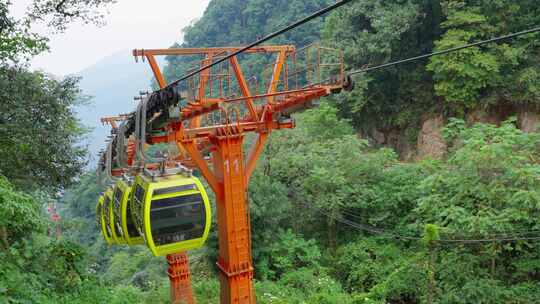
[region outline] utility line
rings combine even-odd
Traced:
[[[335,220],[339,221],[343,223],[351,226],[353,225],[365,231],[374,233],[379,234],[387,234],[394,238],[404,238],[419,239],[418,237],[412,236],[398,235],[395,233],[376,227],[374,227],[370,225],[361,224],[357,222],[353,221],[347,219],[342,217],[339,218],[335,217],[331,217]],[[362,220],[363,218],[359,216],[344,210],[340,210],[340,213],[342,213],[346,216],[352,217],[358,219],[358,220]],[[324,212],[319,212],[325,215]],[[326,215],[329,216],[331,215]]]
[[[347,225],[358,230],[380,235],[380,236],[388,238],[404,239],[411,240],[422,240],[418,237],[405,236],[401,235],[378,228],[368,225],[363,224],[343,218],[343,217],[334,216],[323,211],[318,208],[311,206],[306,203],[299,203],[302,205],[314,211],[334,220]]]
[[[540,236],[535,236],[525,237],[521,236],[519,237],[515,236],[517,237],[498,238],[494,238],[474,239],[443,239],[437,240],[438,242],[449,243],[482,243],[503,242],[512,241],[525,240],[529,240],[531,241],[536,240],[540,240]]]
[[[336,221],[356,229],[356,230],[373,233],[385,238],[389,238],[399,240],[412,240],[419,241],[423,239],[421,236],[408,236],[382,229],[359,223],[337,216],[332,215],[319,209],[316,209],[311,206],[301,203],[306,207],[312,209],[312,210]],[[448,238],[436,240],[437,242],[445,244],[460,243],[464,244],[481,243],[506,242],[523,240],[526,241],[540,241],[540,235],[524,236],[512,236],[508,232],[508,237],[468,239],[469,238],[455,239]]]
[[[412,236],[407,236],[383,230],[377,228],[369,227],[366,226],[353,221],[348,220],[341,217],[332,217],[328,215],[326,215],[333,219],[337,221],[350,226],[358,230],[366,231],[369,232],[380,235],[381,237],[388,238],[408,240],[420,240],[423,238]]]
[[[208,69],[225,61],[246,51],[269,40],[286,32],[314,19],[323,15],[348,3],[355,0],[343,0],[324,8],[317,11],[308,16],[293,23],[283,28],[265,36],[246,46],[236,51],[213,62],[183,76],[179,79],[172,82],[163,89],[165,89],[176,86],[180,82],[199,73]]]
[[[540,31],[540,27],[536,27],[531,29],[518,32],[485,40],[473,43],[451,48],[444,50],[434,52],[413,57],[396,61],[391,62],[376,66],[364,68],[352,71],[347,74],[350,75],[354,75],[368,72],[385,68],[392,66],[410,62],[431,57],[435,56],[442,55],[472,47],[478,46],[491,43],[496,42],[503,40],[510,39],[520,36]]]
[[[514,230],[509,232],[507,231],[498,232],[494,233],[489,233],[487,234],[491,237],[499,237],[506,238],[504,237],[526,236],[532,235],[535,236],[540,235],[540,230]],[[345,209],[340,209],[340,213],[344,214],[346,216],[350,217],[355,218],[358,220],[365,220],[365,218],[352,211]],[[455,235],[460,237],[461,238],[467,238],[465,234],[460,236],[457,232]],[[380,228],[372,227],[370,228],[372,229],[377,230]],[[476,236],[482,237],[481,233]],[[469,234],[472,235],[474,234]]]

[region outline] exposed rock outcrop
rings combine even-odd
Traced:
[[[447,150],[447,145],[443,137],[442,133],[442,129],[445,124],[445,119],[441,114],[436,116],[430,117],[424,120],[422,124],[421,129],[418,135],[417,142],[417,159],[422,159],[428,157],[439,159],[443,157]]]
[[[533,109],[525,108],[519,112],[518,115],[518,121],[517,119],[518,128],[527,133],[533,132],[539,130],[540,126],[540,112],[538,111],[534,111]]]
[[[472,126],[476,123],[492,124],[499,125],[500,123],[500,119],[498,115],[494,115],[488,111],[484,109],[475,109],[470,112],[466,114],[465,119],[468,125]]]
[[[500,104],[500,105],[489,107],[491,108],[477,108],[470,111],[465,115],[465,119],[468,125],[470,126],[476,123],[484,123],[493,124],[499,126],[504,121],[508,119],[512,116],[515,116],[517,111],[518,111],[515,105],[509,104]]]
[[[445,156],[448,149],[447,144],[442,135],[442,131],[447,121],[444,115],[441,113],[427,116],[422,119],[415,146],[414,140],[411,141],[410,136],[407,135],[406,129],[372,129],[361,137],[370,139],[371,143],[377,146],[385,146],[394,149],[398,154],[400,159],[406,161],[419,160],[429,158],[439,159]],[[479,108],[468,111],[464,116],[467,125],[471,126],[476,123],[487,123],[500,126],[503,121],[510,119],[509,118],[517,115],[517,127],[525,132],[532,132],[540,130],[540,109],[534,107],[518,106],[510,104],[503,104],[487,108]]]
[[[370,131],[369,137],[372,143],[376,146],[385,146],[394,149],[399,156],[400,159],[406,161],[414,159],[415,153],[414,145],[409,141],[406,135],[404,130],[393,129],[389,130],[380,130],[374,129]]]

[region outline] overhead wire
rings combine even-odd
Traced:
[[[493,237],[495,236],[508,237],[520,236],[529,235],[539,235],[540,237],[540,230],[536,229],[537,230],[512,230],[511,232],[505,231],[498,232],[488,233],[487,234]],[[365,220],[365,218],[352,211],[345,209],[340,209],[340,211],[339,212],[349,217],[355,218],[358,220]],[[454,234],[462,238],[464,238],[467,236],[459,236],[459,234]],[[483,236],[479,232],[478,236]],[[375,227],[374,227],[371,229],[379,229]],[[472,235],[474,234],[469,234]]]
[[[379,235],[379,237],[400,240],[406,240],[419,241],[424,239],[420,236],[411,236],[405,235],[384,229],[356,222],[339,216],[335,216],[307,204],[301,204],[311,209],[318,213],[323,215],[336,221],[349,226],[357,230]],[[506,232],[507,237],[468,238],[443,238],[436,240],[439,243],[453,244],[460,243],[464,244],[481,243],[508,242],[513,241],[540,241],[540,235],[536,235],[524,236],[524,234],[515,234],[512,232]],[[496,236],[498,234],[487,234]],[[533,233],[536,231],[529,231],[532,232]],[[504,235],[499,233],[498,235]]]
[[[191,72],[172,82],[164,88],[162,90],[168,89],[175,86],[180,82],[187,79],[208,69],[242,53],[275,37],[280,35],[297,27],[314,19],[323,15],[348,3],[355,0],[343,0],[335,3],[319,10],[313,13],[308,16],[296,21],[289,25],[272,33],[271,33],[228,55],[224,56],[217,60],[196,70]]]
[[[394,237],[398,237],[400,236],[409,238],[409,237],[413,238],[417,238],[413,236],[400,235],[396,235],[396,233],[390,232],[381,228],[375,227],[371,225],[367,224],[363,224],[343,218],[335,218],[334,216],[334,219],[344,223],[346,222],[352,225],[353,224],[358,228],[359,228],[365,231],[380,234],[388,234],[393,236]],[[349,212],[345,210],[340,210],[339,212],[343,214],[347,217],[351,217],[356,219],[359,220],[363,220],[363,218],[351,212]]]
[[[367,232],[378,235],[383,238],[401,239],[410,240],[420,240],[423,238],[411,236],[407,236],[388,231],[383,229],[364,224],[349,220],[345,218],[337,216],[334,216],[322,210],[313,208],[307,204],[301,204],[306,207],[310,208],[316,212],[336,221],[349,226],[357,230]]]
[[[540,236],[532,236],[528,237],[520,236],[514,236],[516,237],[498,238],[493,238],[471,239],[441,239],[436,241],[447,243],[489,243],[498,242],[519,241],[530,241],[539,240],[540,242]]]
[[[351,76],[357,74],[364,73],[389,67],[397,65],[411,62],[427,58],[446,54],[458,51],[469,48],[491,43],[513,38],[532,33],[540,32],[540,27],[536,27],[530,29],[506,35],[493,38],[459,46],[443,50],[421,55],[405,59],[403,59],[383,64],[375,66],[363,68],[346,73]]]

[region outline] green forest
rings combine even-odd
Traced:
[[[508,40],[354,76],[355,89],[321,99],[316,107],[294,115],[296,128],[272,133],[250,182],[249,197],[255,288],[258,303],[385,304],[540,303],[540,129],[540,33]],[[35,0],[24,18],[13,17],[8,0],[0,0],[0,277],[0,303],[170,303],[166,259],[154,257],[146,247],[107,246],[96,225],[95,205],[102,190],[93,168],[87,168],[88,151],[82,142],[89,130],[77,120],[76,107],[92,100],[83,96],[76,77],[59,78],[29,68],[28,60],[47,50],[49,39],[33,32],[30,25],[37,20],[62,33],[75,21],[103,26],[99,9],[115,1],[106,0],[64,1]],[[270,44],[292,44],[298,47],[317,42],[344,50],[346,70],[359,69],[540,26],[540,6],[536,0],[357,0],[272,40]],[[199,47],[245,45],[336,1],[326,0],[211,0],[203,16],[186,28],[174,47]],[[220,302],[217,260],[217,227],[212,228],[209,240],[203,248],[189,252],[194,293],[199,304]],[[171,81],[183,75],[189,62],[177,57],[166,57],[165,77]],[[50,202],[57,202],[61,218],[61,236],[57,237],[46,209]]]

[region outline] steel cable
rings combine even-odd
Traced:
[[[520,36],[536,32],[540,32],[540,27],[536,27],[534,28],[514,33],[485,40],[443,50],[417,56],[409,58],[391,62],[376,66],[364,68],[352,71],[347,74],[352,76],[358,74],[381,69],[396,65],[410,62],[435,56],[442,55],[462,50],[468,48],[496,42],[503,40],[510,39]]]
[[[317,11],[308,16],[301,19],[285,27],[265,36],[234,52],[217,60],[210,64],[204,66],[183,76],[179,79],[170,83],[170,84],[163,88],[162,90],[172,87],[176,86],[180,82],[225,61],[246,51],[271,39],[295,28],[303,24],[323,15],[348,3],[355,0],[342,0]]]

